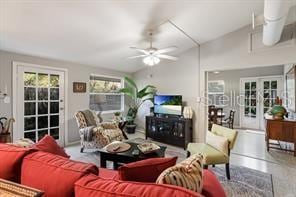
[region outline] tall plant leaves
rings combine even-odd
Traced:
[[[121,93],[123,93],[133,98],[135,98],[134,90],[132,88],[128,87],[129,88],[123,88],[118,91]]]
[[[136,93],[138,90],[137,85],[136,84],[133,80],[128,77],[125,77],[124,79],[126,83],[127,81],[128,85],[136,89]]]
[[[138,98],[142,98],[149,94],[153,94],[153,96],[156,92],[156,87],[151,85],[149,85],[145,86],[142,90],[140,90],[137,95]]]

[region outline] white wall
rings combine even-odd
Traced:
[[[129,74],[115,71],[107,69],[78,64],[68,62],[49,59],[30,56],[13,53],[2,51],[0,51],[0,90],[4,89],[6,84],[8,88],[8,95],[12,97],[12,62],[15,61],[34,64],[48,66],[53,67],[66,68],[68,71],[68,82],[69,86],[66,88],[68,92],[68,114],[69,116],[67,121],[69,126],[68,133],[68,143],[74,142],[79,140],[78,128],[74,119],[73,116],[76,111],[87,109],[89,108],[89,97],[88,93],[77,93],[73,93],[73,89],[72,86],[73,82],[87,82],[87,92],[88,92],[88,87],[89,77],[91,73],[112,76],[119,76],[117,77],[129,76]],[[12,102],[9,104],[4,104],[3,99],[0,99],[0,116],[12,117]],[[108,119],[112,114],[105,116],[104,115],[103,119]]]
[[[260,67],[256,68],[252,68],[235,70],[229,70],[223,71],[218,74],[217,74],[210,72],[208,75],[208,80],[223,80],[225,84],[225,93],[229,98],[233,95],[239,96],[240,94],[240,80],[241,78],[250,77],[257,77],[270,76],[279,75],[283,76],[284,72],[284,66],[282,65],[277,65],[279,66]],[[235,128],[239,126],[240,114],[240,108],[236,101],[235,103],[232,102],[228,104],[230,105],[224,107],[223,111],[227,113],[229,113],[230,109],[232,109],[236,110],[234,121]]]
[[[206,82],[207,76],[205,75],[206,71],[221,70],[235,69],[242,68],[252,68],[268,66],[275,65],[280,65],[292,63],[296,63],[296,46],[279,48],[275,50],[272,46],[270,49],[263,52],[249,53],[248,51],[249,45],[249,39],[248,35],[251,31],[251,26],[247,26],[238,30],[201,45],[200,64],[200,86],[201,94],[203,94],[206,89]],[[200,117],[198,121],[200,126],[198,130],[206,132],[206,127],[207,122],[206,113],[206,107],[200,103],[198,106],[198,110],[200,113]]]
[[[133,74],[135,80],[139,87],[143,87],[148,84],[156,86],[158,90],[158,94],[175,94],[182,95],[186,105],[191,106],[195,112],[194,125],[194,133],[193,137],[196,142],[199,138],[199,134],[197,131],[198,126],[196,121],[197,109],[197,104],[196,100],[198,96],[199,92],[199,79],[198,75],[199,71],[199,50],[197,46],[179,55],[180,59],[176,62],[164,61],[157,65],[153,67],[148,67],[145,69],[137,72]],[[145,116],[149,114],[149,110],[150,104],[146,103],[139,111],[137,120],[137,124],[144,130],[145,124]]]

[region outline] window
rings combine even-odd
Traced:
[[[224,93],[225,89],[225,84],[223,80],[219,80],[215,81],[208,81],[208,91],[209,105],[212,105],[221,106],[225,105],[225,97]]]
[[[123,80],[120,78],[112,77],[108,77],[95,75],[91,75],[90,78],[90,101],[89,108],[95,111],[110,112],[119,111],[123,111],[124,105],[124,96],[123,94],[118,92],[121,87],[122,89],[123,85]]]

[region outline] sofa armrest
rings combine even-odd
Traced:
[[[92,131],[95,127],[93,126],[88,126],[90,127],[86,127],[79,129],[80,136],[81,135],[83,135],[88,132]]]

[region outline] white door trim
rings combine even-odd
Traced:
[[[18,66],[25,66],[44,69],[49,69],[53,70],[60,71],[64,72],[65,83],[64,84],[64,103],[65,107],[64,112],[64,119],[65,129],[63,139],[63,143],[66,147],[69,144],[68,139],[68,90],[68,69],[41,65],[34,64],[21,62],[15,61],[12,62],[13,70],[12,77],[13,81],[12,88],[13,86],[13,91],[12,89],[13,94],[12,98],[13,108],[13,117],[16,117],[17,115],[17,106],[16,99],[15,99],[17,96],[17,80],[18,82],[17,74]],[[15,140],[15,135],[13,135],[13,141],[17,140],[16,138]]]

